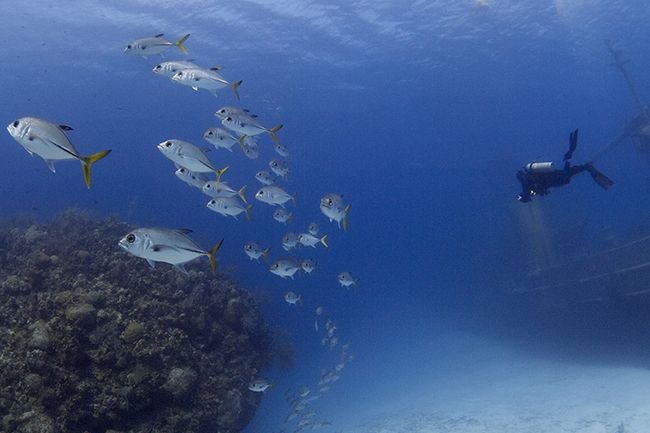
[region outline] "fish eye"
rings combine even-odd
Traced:
[[[212,200],[207,204],[211,205],[215,205],[216,203],[216,201],[214,200]]]
[[[212,131],[208,131],[207,135],[212,136],[213,134],[213,132]]]
[[[20,122],[17,120],[13,122],[13,127],[18,127],[18,126]]]
[[[209,183],[205,185],[206,190],[207,189],[210,189],[211,187],[211,183],[210,185]]]
[[[132,46],[130,43],[128,46],[127,44],[127,49],[131,49],[132,47]]]
[[[126,240],[129,243],[134,243],[136,238],[134,234],[130,233],[132,234],[127,235]]]
[[[140,47],[142,48],[140,49],[145,50],[146,46],[144,45]]]
[[[180,168],[179,171],[181,174],[185,174],[186,172],[187,171],[183,168]]]
[[[226,119],[224,119],[228,122],[231,122],[232,120],[232,118],[230,117],[226,117]]]
[[[160,64],[158,65],[153,69],[157,70],[160,70],[162,67]]]
[[[167,141],[164,145],[166,146],[164,147],[170,147],[172,145],[171,141]]]

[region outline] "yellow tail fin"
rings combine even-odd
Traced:
[[[251,204],[247,206],[245,210],[246,215],[246,219],[249,221],[251,221],[251,216],[250,211],[253,206],[252,204]]]
[[[189,52],[188,51],[184,45],[184,42],[189,38],[190,34],[186,34],[177,41],[176,40],[175,44],[179,49],[182,53],[186,54]]]
[[[224,166],[223,168],[215,171],[217,187],[219,186],[221,176],[229,169],[229,166]]]
[[[210,263],[211,270],[215,273],[217,269],[217,265],[216,261],[215,256],[217,252],[220,248],[223,242],[222,238],[210,251],[208,255],[208,256]]]
[[[321,238],[320,239],[320,243],[326,247],[327,249],[329,246],[327,242],[327,235],[325,235]]]
[[[342,221],[343,230],[346,231],[348,230],[348,216],[351,208],[351,204],[349,204],[345,207],[344,212],[344,217]]]
[[[241,135],[238,140],[240,147],[243,153],[244,151],[245,153],[244,142],[247,136],[245,135]]]
[[[277,137],[276,133],[283,127],[283,124],[279,124],[268,130],[270,136],[274,143],[278,144],[280,143],[278,138]]]
[[[91,174],[91,168],[94,163],[108,155],[111,151],[111,149],[101,151],[86,157],[83,157],[81,160],[85,182],[88,189],[90,188]]]
[[[244,203],[248,204],[248,203],[245,197],[245,193],[247,186],[245,185],[243,186],[242,186],[238,192],[239,197],[241,198]]]
[[[240,100],[240,97],[238,91],[239,86],[242,84],[243,80],[239,80],[232,84],[232,87],[235,95],[238,101]]]

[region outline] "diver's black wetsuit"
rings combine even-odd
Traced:
[[[517,197],[520,202],[530,202],[533,196],[538,195],[545,195],[549,193],[549,188],[554,187],[560,187],[569,184],[571,177],[584,171],[588,171],[596,183],[604,189],[608,188],[614,184],[608,177],[601,173],[590,163],[579,165],[571,165],[571,158],[577,146],[578,129],[570,133],[570,147],[564,156],[565,165],[563,169],[555,169],[544,171],[537,171],[531,168],[531,164],[529,164],[517,172],[516,176],[522,186],[522,191]]]

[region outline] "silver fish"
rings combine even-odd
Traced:
[[[232,148],[237,142],[238,144],[238,139],[231,134],[227,131],[223,129],[219,128],[208,128],[203,135],[203,138],[217,149],[222,148],[232,152]]]
[[[315,269],[316,268],[316,264],[314,260],[308,258],[303,260],[302,259],[301,266],[302,270],[307,274],[311,274]]]
[[[273,386],[273,384],[268,381],[264,379],[257,379],[249,384],[248,388],[250,391],[257,392],[263,392],[267,390],[269,388]]]
[[[238,198],[232,197],[220,197],[210,200],[207,204],[207,208],[224,216],[231,216],[236,219],[239,214],[245,213],[247,220],[250,220],[250,210],[252,205],[245,206]]]
[[[169,61],[163,62],[155,66],[152,71],[156,74],[164,76],[170,78],[176,73],[181,70],[188,69],[197,68],[198,66],[191,60],[184,60],[180,61]],[[220,70],[219,68],[214,70]]]
[[[287,148],[282,144],[279,142],[278,142],[274,144],[274,148],[276,152],[276,153],[285,158],[289,156],[289,152]]]
[[[277,221],[284,224],[289,223],[293,216],[293,212],[287,212],[284,208],[280,208],[275,210],[273,214],[273,218]]]
[[[316,236],[318,235],[319,231],[319,227],[317,223],[313,222],[311,223],[310,223],[308,227],[308,231],[311,235]]]
[[[270,172],[262,170],[263,171],[258,171],[255,176],[256,181],[257,180],[264,185],[270,185],[274,184],[274,178],[272,174]]]
[[[146,259],[150,266],[154,267],[155,262],[163,262],[172,264],[178,269],[185,273],[185,264],[199,257],[205,256],[209,258],[211,268],[214,272],[216,268],[215,255],[221,246],[223,239],[218,242],[209,252],[200,248],[188,235],[192,231],[185,229],[140,228],[132,231],[123,237],[119,242],[119,246],[133,255]]]
[[[7,126],[7,132],[31,155],[37,155],[43,159],[52,173],[56,172],[54,165],[55,161],[76,160],[81,163],[86,186],[90,189],[91,169],[94,163],[108,155],[112,150],[104,150],[88,156],[82,156],[70,141],[64,131],[69,131],[73,129],[66,125],[57,125],[36,117],[24,117],[16,120]]]
[[[259,262],[260,257],[264,257],[265,260],[268,260],[270,248],[263,249],[255,242],[249,242],[244,245],[244,251],[251,260],[255,260]]]
[[[242,79],[232,83],[228,81],[215,71],[202,68],[194,68],[192,69],[186,69],[179,71],[172,76],[172,80],[176,82],[190,87],[194,90],[204,89],[217,96],[216,91],[227,87],[231,87],[238,101],[240,98],[238,91],[239,86],[242,84]]]
[[[310,388],[307,386],[305,386],[298,390],[298,395],[303,398],[308,396],[310,393]]]
[[[254,114],[250,114],[250,111],[247,109],[229,106],[224,106],[218,110],[214,113],[216,117],[222,120],[231,115],[237,115],[248,116],[254,119],[258,116]]]
[[[199,189],[202,189],[207,180],[201,173],[195,173],[183,167],[179,167],[176,171],[175,174],[179,179],[188,184]]]
[[[320,306],[316,308],[315,312],[317,316],[321,316],[322,315],[324,311],[324,307],[322,306]]]
[[[289,251],[292,249],[297,247],[298,243],[298,236],[293,232],[288,232],[283,236],[282,240],[282,244],[283,248],[287,251]]]
[[[320,199],[320,211],[331,221],[337,221],[339,228],[343,227],[344,231],[348,229],[348,216],[351,208],[351,204],[346,204],[344,201],[342,196],[334,193],[328,193]]]
[[[176,139],[171,139],[162,142],[157,146],[163,155],[177,164],[193,172],[198,173],[214,172],[217,177],[217,181],[219,181],[224,172],[228,169],[228,166],[218,169],[214,167],[202,149],[188,142]]]
[[[231,197],[238,196],[245,204],[249,204],[248,203],[245,196],[246,185],[242,186],[238,191],[232,188],[225,182],[208,181],[203,184],[202,190],[205,194],[214,198],[221,197]]]
[[[168,41],[162,38],[165,34],[159,34],[153,37],[144,38],[133,41],[126,46],[124,50],[125,53],[135,55],[139,55],[145,57],[160,54],[175,46],[183,53],[187,55],[187,50],[183,43],[190,37],[188,33],[175,42]]]
[[[352,277],[352,276],[349,272],[346,271],[342,272],[338,275],[338,280],[341,285],[341,286],[349,288],[349,287],[353,285],[357,285],[359,281],[358,279]]]
[[[282,177],[283,179],[287,180],[288,176],[289,170],[288,164],[282,160],[274,159],[269,162],[269,166],[272,171],[278,176]]]
[[[283,278],[289,278],[293,279],[296,272],[300,271],[300,264],[295,260],[290,258],[288,259],[283,259],[275,261],[270,267],[270,272]]]
[[[288,193],[281,188],[275,185],[268,185],[262,187],[256,194],[256,199],[260,201],[268,204],[274,206],[278,205],[284,208],[284,204],[290,200],[293,200],[295,203],[295,196]]]
[[[279,142],[276,133],[283,127],[282,123],[271,128],[267,128],[263,126],[253,117],[247,114],[244,115],[240,114],[231,114],[222,119],[222,125],[228,129],[241,135],[250,136],[254,136],[267,132],[275,144]]]
[[[284,296],[285,301],[290,304],[294,305],[298,304],[302,305],[302,300],[301,295],[299,295],[291,291],[288,291]]]
[[[298,242],[303,245],[315,248],[318,243],[322,244],[323,246],[328,247],[327,238],[327,234],[319,238],[309,233],[301,233],[298,237]]]
[[[260,155],[259,148],[257,141],[254,137],[247,137],[243,136],[240,139],[240,146],[245,156],[250,159],[258,159]]]

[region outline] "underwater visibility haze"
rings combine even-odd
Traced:
[[[1,143],[0,306],[0,432],[42,433],[261,432],[519,432],[642,433],[650,431],[650,244],[649,239],[650,83],[647,79],[650,8],[646,1],[562,0],[348,0],[143,1],[32,0],[0,3],[2,119],[7,129]]]

